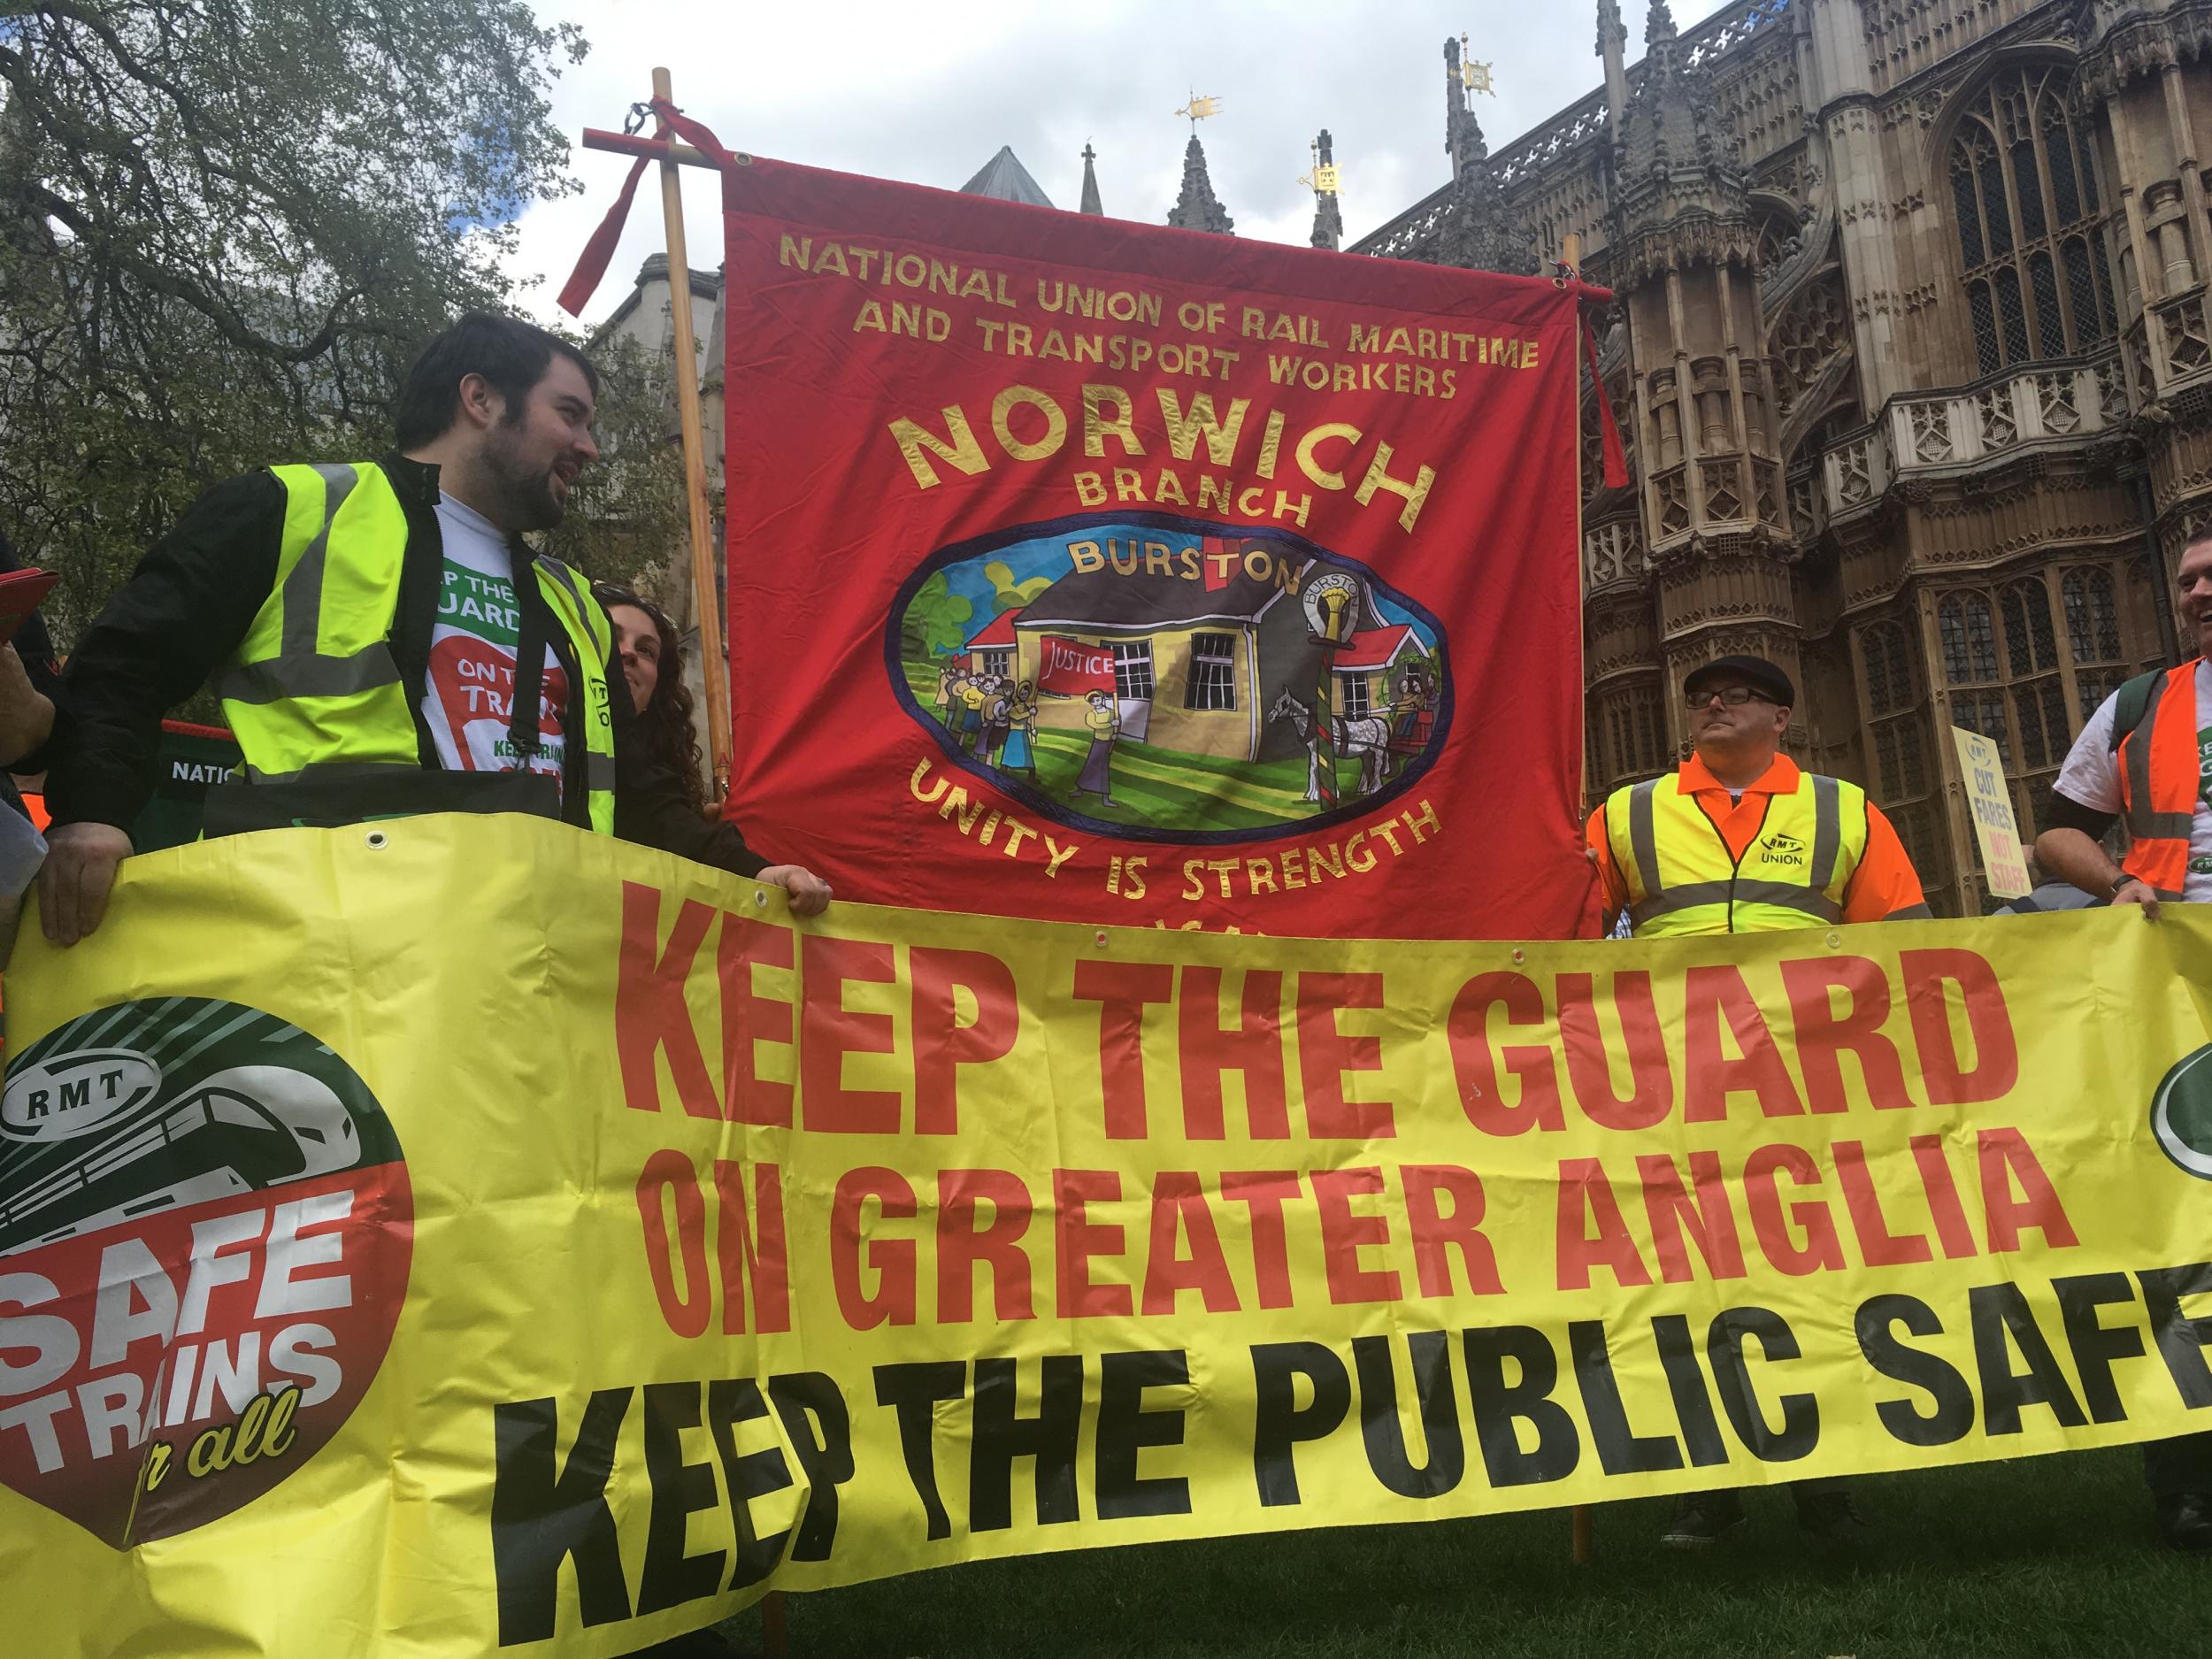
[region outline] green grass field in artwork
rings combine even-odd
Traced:
[[[2129,1448],[1869,1478],[1856,1490],[1871,1524],[1839,1543],[1821,1543],[1798,1530],[1786,1491],[1750,1494],[1751,1523],[1703,1553],[1681,1553],[1656,1543],[1670,1503],[1648,1499],[1599,1507],[1595,1564],[1572,1566],[1565,1511],[1403,1525],[1324,1530],[1047,1555],[964,1566],[787,1599],[794,1659],[964,1659],[970,1655],[1048,1655],[1051,1659],[2100,1659],[2212,1653],[2212,1559],[2177,1556],[2156,1544],[2138,1453]],[[759,1617],[748,1613],[723,1628],[749,1652],[760,1650]]]
[[[1297,823],[1323,809],[1303,800],[1308,765],[1302,755],[1262,764],[1194,755],[1124,739],[1114,749],[1112,804],[1074,789],[1090,746],[1087,735],[1044,729],[1038,733],[1035,787],[1082,815],[1114,823],[1190,830],[1261,829]],[[926,712],[931,710],[935,694],[934,675],[907,664],[907,680]],[[1361,771],[1357,762],[1338,758],[1339,799],[1350,800],[1356,792]]]

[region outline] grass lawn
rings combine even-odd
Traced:
[[[1125,740],[1115,745],[1112,776],[1114,803],[1108,804],[1074,787],[1091,746],[1087,736],[1047,729],[1038,733],[1035,787],[1087,816],[1117,823],[1211,829],[1270,827],[1299,821],[1323,809],[1302,801],[1308,766],[1302,757],[1261,764],[1233,763]],[[1339,760],[1340,798],[1351,799],[1360,777],[1357,762]]]
[[[1835,1545],[1801,1533],[1786,1491],[1752,1493],[1750,1525],[1705,1552],[1671,1551],[1655,1543],[1669,1501],[1637,1501],[1598,1509],[1596,1564],[1573,1567],[1564,1511],[1423,1525],[1339,1529],[1060,1555],[959,1567],[787,1599],[791,1653],[801,1659],[956,1659],[961,1655],[1048,1655],[1050,1659],[1124,1659],[1164,1655],[1419,1659],[1498,1655],[1547,1659],[1658,1659],[1670,1655],[1910,1656],[2196,1655],[2212,1654],[2212,1559],[2176,1556],[2156,1544],[2138,1453],[2131,1448],[1876,1478],[1859,1483],[1859,1502],[1874,1524]],[[741,1646],[759,1650],[757,1614],[725,1627]]]
[[[1206,829],[1266,828],[1297,823],[1324,809],[1303,800],[1309,767],[1302,754],[1262,764],[1194,755],[1125,739],[1116,746],[1113,772],[1114,805],[1102,804],[1094,795],[1076,795],[1075,783],[1090,748],[1087,734],[1046,728],[1038,733],[1035,787],[1087,816],[1115,823]],[[925,713],[934,710],[936,671],[908,662],[902,664],[908,684]],[[1356,759],[1337,757],[1340,800],[1356,796],[1362,769]]]

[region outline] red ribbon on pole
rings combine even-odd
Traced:
[[[618,197],[587,242],[557,303],[572,316],[580,316],[601,281],[626,223],[638,183],[649,162],[641,156],[633,165]],[[668,129],[683,137],[720,167],[733,165],[734,157],[706,127],[685,116],[668,102],[656,97],[647,105]]]
[[[1624,448],[1617,421],[1599,370],[1598,350],[1590,322],[1586,315],[1580,321],[1599,412],[1602,459],[1602,482],[1606,488],[1624,488],[1628,483]]]
[[[633,164],[618,198],[588,241],[571,275],[557,299],[561,309],[579,318],[603,276],[626,222],[638,183],[649,162],[641,157]]]

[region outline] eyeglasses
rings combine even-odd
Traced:
[[[1774,703],[1777,700],[1747,687],[1737,686],[1706,692],[1688,691],[1685,693],[1686,705],[1692,710],[1702,710],[1717,700],[1730,707],[1739,707],[1754,701]]]

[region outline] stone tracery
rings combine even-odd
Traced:
[[[1603,367],[1632,455],[1628,492],[1585,488],[1591,793],[1671,763],[1678,734],[1643,741],[1634,708],[1669,722],[1671,676],[1721,649],[1753,649],[1857,693],[1803,712],[1801,757],[1870,784],[1905,834],[1942,909],[1981,904],[1970,826],[1946,805],[1950,724],[1971,725],[2002,741],[2024,826],[2032,831],[2059,741],[2131,670],[2162,659],[2170,634],[2144,538],[2170,564],[2185,533],[2212,514],[2212,226],[2196,161],[2212,84],[2212,0],[1740,0],[1685,32],[1655,4],[1642,61],[1631,64],[1617,0],[1596,0],[1601,88],[1469,168],[1357,246],[1360,252],[1489,265],[1479,248],[1547,259],[1568,232],[1582,237],[1587,273],[1618,295]],[[1586,450],[1594,462],[1595,398],[1585,376]],[[1474,156],[1456,115],[1447,121],[1455,158]],[[1976,672],[1962,680],[1947,673],[1946,640]],[[1987,609],[1988,666],[1974,594]],[[2133,475],[2150,483],[2147,526]]]

